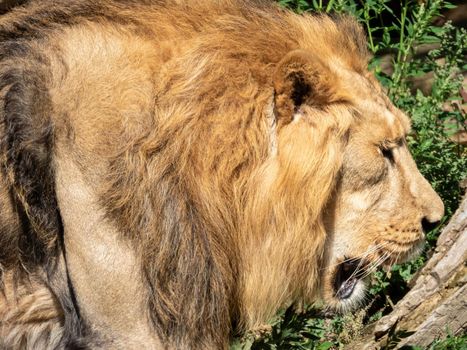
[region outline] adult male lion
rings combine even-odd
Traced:
[[[4,293],[0,302],[1,336],[4,348],[103,348],[107,349],[174,348],[226,348],[232,328],[251,329],[263,324],[278,308],[299,300],[312,301],[319,297],[338,310],[357,306],[365,293],[364,277],[377,266],[407,259],[423,243],[423,227],[442,218],[443,204],[416,168],[403,139],[409,131],[409,121],[388,99],[366,67],[368,56],[363,32],[352,19],[293,14],[267,2],[231,0],[213,1],[77,1],[35,1],[0,18],[1,153],[2,157],[0,251]]]

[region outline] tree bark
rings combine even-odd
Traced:
[[[411,290],[397,303],[392,312],[371,325],[367,326],[362,337],[348,345],[345,349],[356,350],[362,350],[379,349],[387,345],[391,348],[399,349],[405,346],[415,345],[425,347],[434,341],[449,334],[457,335],[467,330],[467,269],[466,265],[467,253],[467,195],[455,214],[439,236],[435,252],[413,281]]]

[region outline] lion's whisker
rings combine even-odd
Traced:
[[[336,263],[327,266],[320,269],[320,271],[321,271],[335,267],[343,263],[358,261],[362,261],[363,260],[369,255],[389,244],[388,242],[384,242],[378,244],[374,246],[369,247],[366,251],[359,256],[351,258],[348,258]]]
[[[381,265],[389,258],[391,254],[389,252],[385,252],[382,256],[371,265],[367,270],[363,276],[362,279],[367,277],[371,274],[375,272],[378,268]]]

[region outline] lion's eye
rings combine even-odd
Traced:
[[[381,148],[381,152],[383,156],[384,157],[390,161],[392,163],[394,163],[394,157],[393,150],[390,148]]]

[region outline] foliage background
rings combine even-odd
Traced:
[[[441,26],[434,26],[435,20],[439,19],[442,12],[456,6],[446,1],[376,0],[365,1],[343,0],[278,0],[280,4],[297,12],[346,13],[355,16],[367,32],[369,50],[374,54],[370,67],[388,92],[393,102],[411,117],[413,130],[408,140],[414,158],[420,170],[440,195],[445,203],[446,213],[441,225],[427,234],[427,242],[424,254],[414,261],[393,267],[390,273],[376,272],[372,277],[368,306],[362,310],[348,315],[334,315],[315,306],[308,306],[298,314],[293,306],[283,311],[271,322],[272,330],[260,336],[251,334],[233,341],[230,349],[341,349],[361,332],[365,324],[376,320],[391,311],[394,304],[403,297],[409,288],[408,284],[413,276],[423,265],[433,250],[440,230],[456,209],[463,192],[460,186],[461,181],[467,177],[467,150],[465,145],[453,141],[457,135],[466,132],[466,104],[461,95],[467,96],[462,85],[463,73],[467,70],[466,58],[467,34],[465,29],[455,27],[448,22]],[[447,339],[434,342],[430,349],[467,349],[467,335],[450,336],[447,329]],[[428,81],[428,88],[417,87],[417,81]],[[387,349],[394,347],[398,339],[393,339]]]

